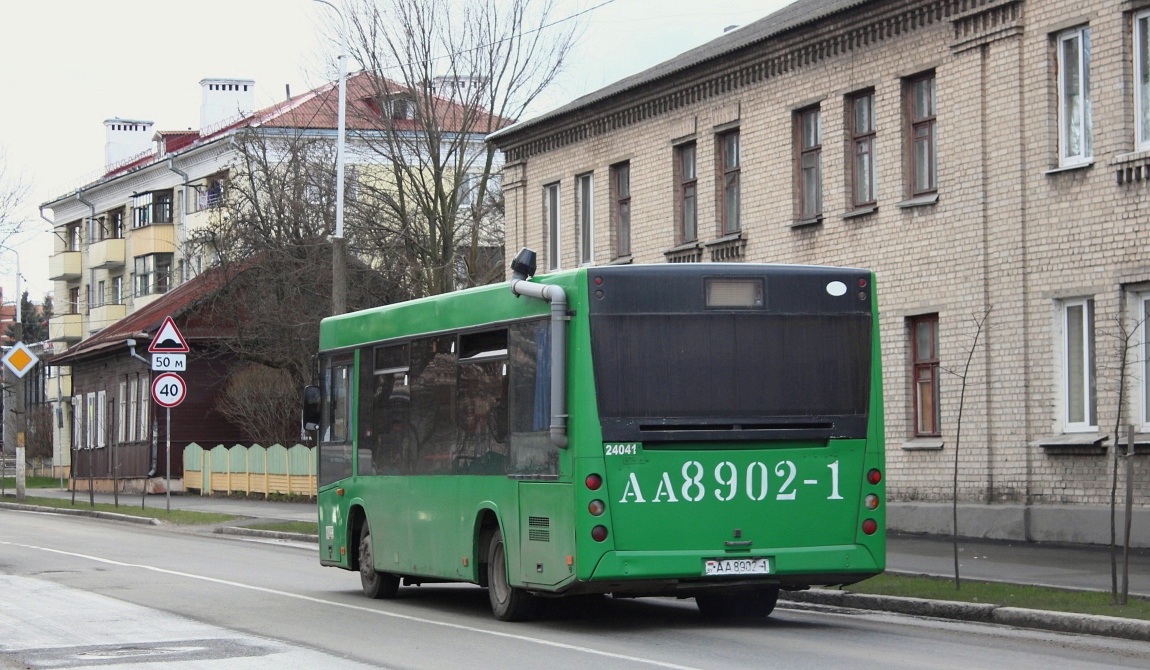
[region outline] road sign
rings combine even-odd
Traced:
[[[151,370],[156,371],[163,371],[182,372],[186,371],[186,354],[178,353],[153,353],[151,360]]]
[[[151,353],[186,353],[190,351],[185,339],[176,326],[171,316],[167,316],[147,349]]]
[[[4,356],[0,359],[7,368],[18,378],[23,378],[36,364],[40,360],[22,341],[14,344]]]
[[[184,381],[179,375],[172,372],[164,372],[156,377],[152,384],[151,391],[153,400],[162,407],[170,408],[179,405],[186,397],[186,386]]]

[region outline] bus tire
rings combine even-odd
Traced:
[[[487,565],[488,575],[488,593],[491,606],[495,618],[501,621],[523,621],[533,618],[539,601],[523,589],[511,586],[509,582],[505,550],[501,531],[496,529],[489,544]]]
[[[695,597],[697,607],[703,616],[711,619],[764,618],[770,615],[775,607],[779,593],[779,587],[762,587],[748,590],[702,594]]]
[[[361,528],[359,542],[357,547],[359,571],[362,589],[365,595],[374,599],[389,599],[395,597],[399,588],[400,578],[390,573],[376,571],[374,564],[371,537],[369,527],[365,519]]]

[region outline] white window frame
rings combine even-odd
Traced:
[[[1139,55],[1145,52],[1150,60],[1150,10],[1145,10],[1135,14],[1132,21],[1133,39],[1134,102],[1135,114],[1135,149],[1139,151],[1150,150],[1150,71],[1150,62],[1144,64]]]
[[[1070,166],[1086,164],[1093,161],[1091,132],[1092,128],[1092,113],[1090,91],[1090,33],[1089,26],[1080,26],[1059,33],[1057,37],[1058,93],[1059,165]],[[1082,107],[1078,112],[1079,116],[1081,139],[1081,146],[1079,152],[1075,154],[1068,153],[1069,145],[1068,131],[1071,120],[1065,118],[1067,73],[1064,51],[1064,43],[1078,38],[1077,60],[1078,70],[1078,85]]]
[[[127,431],[127,442],[134,442],[137,440],[138,414],[138,379],[134,377],[130,379],[128,397],[128,416],[126,417]]]
[[[594,263],[594,190],[593,173],[587,173],[576,176],[576,194],[579,230],[579,243],[580,265],[590,265]]]
[[[562,251],[561,238],[561,205],[560,182],[555,182],[544,186],[544,199],[545,217],[547,228],[548,243],[547,266],[549,271],[559,270],[561,266],[561,255]]]
[[[150,381],[142,379],[140,385],[140,393],[139,418],[140,426],[139,439],[145,441],[151,442],[151,434],[149,422],[150,406]]]
[[[107,446],[107,436],[106,425],[107,415],[106,390],[99,390],[96,395],[96,447],[103,447]]]
[[[1138,307],[1136,312],[1137,316],[1138,334],[1140,340],[1134,350],[1140,358],[1136,361],[1135,376],[1139,379],[1140,393],[1140,425],[1139,432],[1150,432],[1150,293],[1141,293],[1136,295]]]
[[[1064,433],[1097,432],[1096,417],[1091,416],[1095,399],[1094,380],[1095,372],[1091,364],[1092,353],[1096,345],[1093,330],[1093,314],[1092,297],[1062,300],[1060,307],[1061,329],[1061,359],[1060,364],[1061,386],[1061,416]],[[1082,384],[1083,414],[1085,418],[1081,421],[1072,421],[1070,403],[1070,354],[1069,337],[1070,333],[1069,310],[1077,306],[1083,309],[1082,329],[1083,345],[1082,349],[1083,355],[1082,365],[1083,375]]]
[[[126,435],[127,401],[127,382],[121,380],[118,387],[119,392],[118,397],[118,413],[117,442],[122,445],[125,441]]]
[[[90,392],[85,395],[86,407],[84,429],[84,448],[92,448],[95,444],[96,405],[96,393]]]

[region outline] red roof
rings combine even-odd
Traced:
[[[312,90],[266,108],[195,131],[160,131],[166,152],[170,153],[214,139],[240,127],[263,127],[313,129],[336,129],[338,120],[338,82],[331,82]],[[359,72],[348,76],[346,83],[347,93],[346,128],[352,131],[384,130],[388,125],[401,130],[419,130],[416,120],[383,119],[378,101],[380,94],[386,91],[391,96],[402,96],[405,88],[393,82],[366,72]],[[435,98],[437,105],[434,111],[441,129],[448,132],[458,131],[465,126],[485,134],[512,124],[511,120],[469,109],[442,98]],[[103,179],[125,173],[164,158],[150,150],[104,173]]]
[[[222,285],[227,275],[222,268],[215,267],[171,290],[159,298],[49,359],[50,365],[70,365],[81,359],[104,352],[111,348],[124,347],[127,339],[136,339],[138,351],[143,351],[168,315],[177,320],[201,299],[209,296]],[[188,341],[211,339],[230,336],[218,327],[207,327],[194,322],[181,324],[181,332]]]

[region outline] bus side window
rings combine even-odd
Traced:
[[[551,351],[549,321],[543,320],[511,326],[510,349],[511,378],[510,383],[510,450],[511,460],[508,471],[512,474],[558,474],[558,450],[551,442],[549,433],[550,417]]]
[[[453,458],[453,472],[457,474],[501,475],[507,472],[508,392],[508,330],[502,329],[461,335],[458,363],[457,404],[458,432]]]
[[[409,345],[405,343],[366,349],[361,352],[361,366],[371,366],[372,373],[365,373],[361,379],[360,394],[358,475],[395,475],[408,474],[404,456],[404,446],[410,426]]]
[[[351,476],[351,448],[349,432],[351,424],[351,405],[352,361],[348,359],[334,361],[327,359],[324,364],[322,381],[323,403],[323,415],[321,423],[321,437],[319,443],[319,485],[323,486]]]
[[[453,448],[456,437],[455,403],[456,381],[456,336],[451,335],[414,340],[411,343],[409,386],[410,407],[408,426],[403,441],[404,473],[409,474],[451,474]]]

